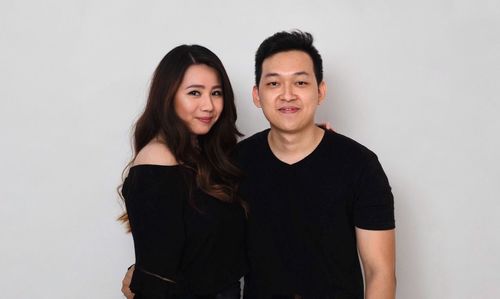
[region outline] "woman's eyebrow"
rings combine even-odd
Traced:
[[[184,89],[195,88],[199,88],[203,89],[206,87],[203,85],[197,84],[193,84],[188,86]]]

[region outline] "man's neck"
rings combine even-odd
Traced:
[[[268,136],[268,143],[274,155],[283,162],[291,165],[305,158],[314,151],[321,141],[325,132],[323,129],[319,128],[315,125],[310,126],[310,127],[299,132],[285,132],[272,127]]]

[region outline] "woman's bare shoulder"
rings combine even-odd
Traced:
[[[157,140],[152,140],[143,148],[139,151],[135,159],[134,158],[133,166],[138,165],[148,164],[153,165],[177,165],[178,163],[174,156],[166,144]]]

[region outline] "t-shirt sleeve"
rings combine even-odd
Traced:
[[[182,179],[177,167],[170,167],[149,165],[132,168],[124,184],[124,196],[133,237],[136,261],[136,268],[133,275],[130,289],[141,298],[171,298],[170,294],[174,294],[180,279],[178,272],[185,240],[183,214],[184,198]]]
[[[390,186],[386,175],[376,155],[372,154],[366,162],[362,170],[357,183],[355,193],[356,194],[353,207],[354,225],[359,228],[370,230],[386,230],[395,228],[394,209],[394,201]]]

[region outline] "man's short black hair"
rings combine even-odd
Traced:
[[[258,87],[261,78],[263,61],[267,58],[277,53],[295,50],[306,52],[311,57],[313,64],[316,79],[318,84],[323,80],[323,74],[322,59],[318,51],[313,44],[313,37],[310,33],[297,30],[292,31],[284,31],[278,32],[264,40],[260,45],[255,56],[255,83]]]

